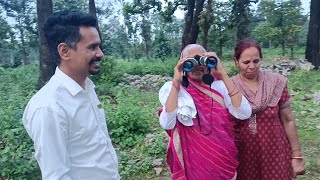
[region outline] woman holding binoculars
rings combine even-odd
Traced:
[[[236,170],[238,163],[236,158],[237,150],[234,142],[232,118],[243,119],[248,119],[251,115],[252,111],[248,101],[235,86],[223,68],[220,60],[214,52],[207,52],[201,45],[191,44],[182,49],[180,59],[174,69],[174,75],[173,80],[164,84],[159,93],[159,98],[163,107],[159,112],[160,118],[160,124],[166,131],[170,137],[167,153],[167,162],[170,168],[172,175],[172,179],[186,179],[191,180],[196,179],[207,180],[211,179],[228,180],[236,178]]]

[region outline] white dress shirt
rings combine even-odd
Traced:
[[[87,78],[85,81],[85,89],[64,73],[57,67],[55,73],[47,84],[34,95],[29,102],[24,112],[23,119],[23,124],[34,143],[35,155],[42,173],[42,179],[47,180],[113,180],[120,179],[118,172],[118,162],[116,154],[111,142],[106,125],[105,114],[96,95],[92,81]]]
[[[166,102],[172,87],[172,81],[165,83],[161,88],[159,92],[159,99],[163,107],[163,110],[161,114],[159,119],[161,127],[168,130],[173,129],[176,123],[177,118],[183,125],[188,126],[193,126],[193,120],[196,116],[197,111],[192,97],[184,88],[180,88],[178,95],[178,105],[176,109],[172,112],[168,113],[165,108],[165,104]],[[248,119],[251,115],[252,109],[247,99],[243,95],[240,107],[236,108],[232,104],[230,96],[228,95],[228,91],[223,81],[221,80],[216,80],[211,84],[211,88],[219,92],[223,97],[224,103],[230,114],[234,116],[235,118],[243,120]]]

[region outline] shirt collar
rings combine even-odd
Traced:
[[[80,92],[84,90],[79,84],[70,77],[60,70],[59,67],[56,67],[55,76],[57,81],[59,81],[72,95],[73,96],[74,96]],[[88,78],[86,78],[85,83],[85,89],[87,90],[95,87],[92,81]]]

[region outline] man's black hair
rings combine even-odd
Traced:
[[[81,40],[80,29],[81,26],[88,27],[97,27],[97,21],[95,17],[78,11],[70,11],[66,10],[64,11],[56,12],[49,16],[45,23],[43,28],[47,42],[57,64],[60,64],[61,60],[57,48],[60,43],[65,43],[71,48],[76,48],[76,44]]]

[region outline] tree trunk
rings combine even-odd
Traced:
[[[221,58],[223,58],[222,54],[223,52],[223,43],[219,43],[219,47],[218,56]]]
[[[285,56],[285,42],[282,38],[281,42],[282,52],[282,56]]]
[[[52,52],[50,50],[46,41],[46,40],[43,29],[44,24],[47,17],[53,13],[53,9],[52,0],[37,0],[37,5],[38,25],[39,41],[40,61],[39,71],[40,75],[39,76],[37,88],[40,89],[51,77],[54,74],[56,66],[57,66],[53,58]]]
[[[93,16],[97,19],[97,15],[96,11],[95,0],[89,0],[89,14]],[[97,23],[97,30],[99,30],[99,27]]]
[[[269,49],[273,48],[272,47],[272,40],[270,38],[269,43]]]
[[[202,46],[206,49],[207,49],[208,43],[208,34],[211,24],[212,8],[212,0],[208,0],[207,3],[207,7],[206,16],[204,20],[203,31],[203,41]]]
[[[189,35],[189,42],[190,44],[194,44],[197,43],[197,39],[199,32],[199,21],[200,17],[199,17],[201,12],[203,11],[203,7],[204,3],[205,0],[197,0],[196,3],[196,7],[194,17],[193,19],[191,31]]]
[[[249,37],[249,28],[250,20],[247,14],[250,12],[247,12],[247,8],[249,5],[250,1],[246,0],[235,0],[233,9],[233,13],[235,17],[236,21],[237,33],[237,40],[239,41],[248,37]]]
[[[26,65],[30,64],[29,57],[28,59],[28,54],[26,49],[26,45],[24,39],[24,30],[21,25],[19,28],[20,33],[21,47],[22,52],[23,56],[23,64]]]
[[[95,4],[95,0],[89,0],[89,14],[95,17],[97,20],[96,28],[99,34],[101,41],[102,41],[101,33],[100,30],[98,21],[96,8]],[[103,42],[101,42],[100,47],[101,50],[105,49],[105,46]]]
[[[308,33],[306,47],[305,58],[315,66],[315,69],[319,69],[320,59],[320,55],[319,57],[320,51],[319,52],[320,30],[320,21],[319,23],[320,15],[320,1],[318,0],[311,0],[310,11],[310,19]]]
[[[187,8],[188,6],[187,12],[185,16],[185,25],[182,38],[182,45],[181,49],[182,51],[184,47],[189,44],[189,34],[191,31],[192,24],[193,20],[193,17],[195,5],[195,0],[188,0],[187,4],[188,2]]]
[[[314,25],[313,28],[314,28],[313,31],[314,32],[312,44],[313,44],[312,49],[312,57],[311,62],[315,67],[315,69],[319,70],[319,62],[320,64],[319,59],[320,58],[319,55],[320,51],[319,50],[320,46],[319,42],[320,38],[320,30],[319,25]]]

